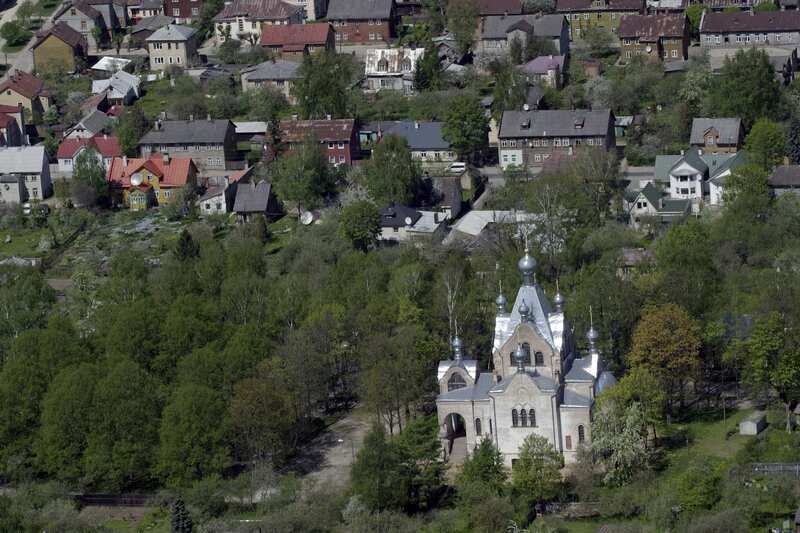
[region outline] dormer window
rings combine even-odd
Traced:
[[[520,123],[520,127],[523,129],[530,129],[531,122],[529,118],[527,118]]]
[[[455,373],[449,378],[447,388],[448,388],[448,392],[464,388],[466,388],[467,384],[463,377],[459,373]]]
[[[382,58],[378,61],[377,66],[377,71],[380,72],[387,72],[388,70],[388,61],[384,58]]]
[[[582,129],[584,125],[585,119],[584,117],[580,117],[575,119],[574,124],[575,129]]]
[[[412,66],[411,61],[409,58],[405,58],[402,62],[402,70],[405,72],[409,72],[412,70]]]

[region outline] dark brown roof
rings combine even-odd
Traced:
[[[511,14],[522,14],[522,4],[520,0],[478,0],[479,12],[481,16]]]
[[[0,85],[0,92],[10,89],[30,99],[38,97],[43,90],[43,82],[35,76],[24,71],[16,70],[7,80]]]
[[[592,0],[557,0],[556,7],[556,12],[585,11],[644,11],[644,0],[608,0],[603,6],[597,7],[593,6]]]
[[[37,34],[37,40],[33,46],[33,49],[37,47],[48,37],[52,35],[59,39],[74,49],[80,48],[85,51],[87,47],[86,41],[82,34],[70,27],[67,23],[62,21],[57,23],[50,28]]]
[[[355,126],[355,119],[311,120],[302,120],[286,119],[280,121],[281,136],[283,141],[291,143],[296,143],[301,142],[309,135],[313,135],[317,137],[320,142],[347,142],[351,139]]]
[[[226,5],[213,19],[217,21],[231,20],[242,15],[252,20],[284,20],[296,15],[302,8],[280,0],[236,0]]]
[[[621,20],[619,30],[619,38],[638,38],[643,42],[656,42],[660,38],[680,38],[685,34],[686,24],[686,19],[684,15],[672,15],[661,14],[657,15],[624,15]]]
[[[763,32],[775,32],[796,31],[800,30],[800,11],[792,10],[788,11],[723,13],[706,12],[699,32],[714,33]]]
[[[768,180],[769,187],[786,188],[800,188],[800,165],[783,165],[777,167],[769,177]]]

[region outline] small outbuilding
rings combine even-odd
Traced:
[[[767,423],[766,414],[761,411],[757,411],[740,422],[739,427],[739,433],[742,435],[757,435],[766,428]]]

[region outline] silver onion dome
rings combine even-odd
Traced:
[[[518,262],[518,268],[523,277],[523,281],[527,286],[532,284],[533,277],[537,264],[536,260],[531,256],[527,247],[525,250],[525,254]]]
[[[506,309],[507,301],[506,297],[501,293],[499,293],[495,301],[498,313],[504,313]]]
[[[586,337],[589,342],[590,346],[594,346],[599,337],[599,334],[596,329],[592,325],[588,331]]]
[[[553,302],[555,306],[557,311],[562,311],[565,300],[561,293],[560,292],[556,292],[554,296]]]
[[[530,313],[530,309],[526,303],[524,299],[518,309],[518,311],[520,315],[522,320],[525,321]]]
[[[463,344],[460,338],[457,336],[453,339],[452,343],[453,355],[455,360],[461,360],[463,356]]]

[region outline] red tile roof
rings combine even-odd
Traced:
[[[265,25],[262,30],[261,40],[260,42],[261,46],[281,46],[286,47],[302,45],[323,45],[327,42],[329,33],[333,31],[330,23],[311,23],[309,24],[273,25]]]
[[[229,183],[233,183],[239,181],[250,174],[254,168],[252,165],[248,167],[235,173],[228,178]]]
[[[9,105],[0,105],[0,113],[13,114],[19,113],[21,110],[21,105],[17,106]]]
[[[0,113],[0,128],[7,128],[13,120],[15,123],[16,121],[15,117],[12,116],[4,113]]]
[[[303,120],[285,119],[280,122],[281,137],[283,141],[290,143],[297,143],[302,142],[309,135],[313,135],[317,137],[320,142],[349,142],[352,137],[355,127],[355,123],[354,119],[310,120]]]
[[[50,28],[37,34],[37,39],[32,48],[38,47],[46,38],[52,35],[59,39],[74,49],[80,48],[85,51],[87,48],[86,38],[79,32],[70,27],[67,23],[62,21],[57,23]]]
[[[618,35],[622,38],[638,38],[643,42],[656,42],[660,38],[666,37],[671,38],[680,38],[684,35],[687,23],[684,15],[624,15],[621,20]]]
[[[81,105],[81,110],[91,110],[98,109],[99,105],[107,98],[106,92],[102,92],[102,93],[92,96],[86,99]]]
[[[41,93],[44,87],[43,82],[35,76],[24,71],[16,70],[7,80],[0,85],[0,93],[9,89],[30,99],[35,98]]]
[[[154,152],[148,159],[140,158],[133,158],[127,159],[127,166],[124,159],[119,157],[113,159],[107,175],[107,180],[114,185],[126,188],[131,188],[130,178],[133,174],[144,168],[160,178],[160,187],[182,187],[187,183],[194,164],[190,158],[172,158],[165,164],[163,155]]]
[[[645,3],[644,0],[607,0],[603,6],[597,7],[593,7],[593,0],[557,0],[556,5],[556,12],[573,11],[638,11],[643,12]]]
[[[71,139],[64,139],[59,145],[57,152],[57,159],[72,159],[80,148],[88,146],[97,150],[104,158],[117,157],[122,157],[122,152],[117,138],[113,136],[97,135],[91,138]]]
[[[224,21],[236,19],[238,17],[244,17],[253,20],[284,20],[296,15],[302,8],[280,0],[233,0],[233,2],[227,4],[214,18],[215,21]]]
[[[522,14],[522,2],[519,0],[478,0],[479,12],[481,16],[512,14]]]

